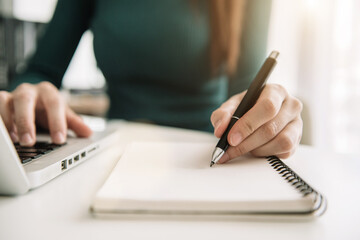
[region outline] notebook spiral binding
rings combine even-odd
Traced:
[[[295,172],[276,156],[268,156],[267,159],[270,165],[277,171],[278,171],[281,176],[287,181],[293,185],[301,193],[305,196],[309,194],[314,193],[317,195],[318,193],[296,174]]]

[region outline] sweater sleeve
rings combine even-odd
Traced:
[[[36,50],[27,63],[23,71],[19,73],[15,79],[10,83],[9,90],[13,90],[20,84],[25,82],[32,83],[38,83],[42,81],[48,81],[52,83],[58,88],[60,88],[63,76],[76,49],[82,34],[89,28],[92,15],[93,15],[94,1],[84,0],[58,0],[58,2],[52,19],[47,25],[43,34],[38,41]]]
[[[246,2],[242,36],[240,51],[240,57],[238,63],[237,71],[231,78],[229,82],[229,96],[239,93],[248,88],[250,83],[255,76],[265,59],[266,55],[269,23],[271,8],[271,1],[267,0],[250,0]]]

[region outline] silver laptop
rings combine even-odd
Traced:
[[[116,142],[118,135],[119,122],[111,122],[104,124],[104,128],[99,131],[95,129],[93,135],[89,138],[78,138],[69,136],[66,143],[62,145],[51,144],[50,136],[47,134],[37,136],[37,142],[34,147],[23,147],[18,144],[12,142],[4,124],[0,116],[0,195],[16,195],[23,194],[30,190],[40,186],[61,174],[75,167],[107,147]]]

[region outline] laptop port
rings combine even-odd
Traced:
[[[80,159],[80,155],[76,155],[74,158],[75,161],[78,161]]]
[[[69,158],[68,163],[70,166],[73,162],[73,160],[71,159],[70,160]]]
[[[61,163],[61,170],[66,170],[67,168],[67,160],[63,160]]]
[[[88,154],[96,150],[97,148],[97,146],[95,146],[93,147],[87,151]]]
[[[87,157],[86,156],[86,152],[82,152],[81,154],[81,158]]]

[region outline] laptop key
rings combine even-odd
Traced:
[[[58,148],[59,148],[67,143],[59,145],[48,142],[39,141],[41,142],[35,142],[34,146],[30,147],[21,146],[19,143],[14,143],[14,145],[17,151],[19,156],[22,163],[27,163],[34,159],[36,159]]]
[[[28,157],[20,157],[21,163],[24,164],[29,162],[33,160],[32,158]]]
[[[51,149],[55,150],[55,149],[59,148],[64,145],[66,144],[60,144],[62,145],[58,144],[49,144],[48,148]]]
[[[30,153],[27,152],[23,153],[19,153],[17,154],[21,157],[29,157],[34,159],[39,157],[43,154],[35,153]]]
[[[44,149],[28,148],[21,148],[16,151],[19,153],[43,153],[49,151],[50,151],[52,150]]]

